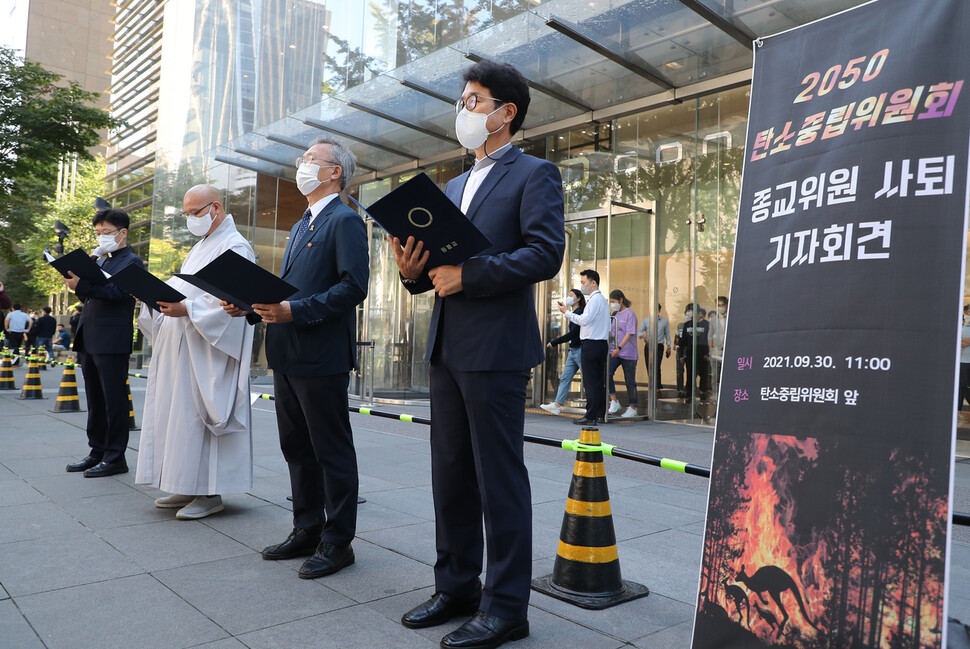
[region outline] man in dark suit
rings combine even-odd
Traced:
[[[128,472],[125,454],[129,437],[129,409],[127,381],[128,361],[132,350],[134,298],[111,282],[104,285],[95,285],[70,273],[63,281],[85,305],[78,325],[74,346],[83,375],[88,413],[87,433],[90,452],[85,458],[66,467],[67,472],[83,472],[85,477],[101,477]],[[98,211],[93,220],[101,251],[107,254],[97,262],[106,273],[113,274],[130,264],[142,264],[141,260],[127,245],[126,239],[130,222],[129,216],[123,211],[109,208]]]
[[[445,193],[489,239],[493,246],[459,266],[441,266],[423,271],[428,256],[420,242],[391,240],[404,284],[412,294],[434,289],[436,294],[427,347],[430,366],[432,479],[436,519],[435,595],[404,615],[401,622],[412,629],[439,625],[456,616],[475,613],[473,618],[441,640],[441,647],[489,648],[527,636],[532,557],[530,484],[523,456],[525,391],[531,369],[544,359],[534,304],[533,285],[557,274],[564,254],[564,203],[560,173],[554,164],[522,153],[509,142],[524,120],[530,99],[525,79],[510,65],[483,61],[466,70],[456,127],[462,145],[476,151],[476,166],[448,183]],[[488,550],[486,584],[482,586],[483,516]]]
[[[299,289],[289,300],[276,304],[253,304],[255,313],[268,323],[265,342],[268,363],[274,372],[275,401],[281,448],[289,468],[292,489],[294,529],[284,542],[264,548],[262,558],[271,560],[307,557],[298,574],[307,580],[332,574],[355,562],[351,542],[355,536],[358,493],[358,472],[348,408],[349,371],[355,366],[356,308],[366,297],[369,275],[368,244],[363,220],[340,200],[339,192],[346,187],[356,168],[353,153],[337,140],[326,136],[317,138],[299,161],[297,184],[309,204],[301,220],[293,227],[281,267],[281,277]],[[237,317],[245,313],[223,301],[226,311]]]

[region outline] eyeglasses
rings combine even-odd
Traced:
[[[111,232],[102,230],[98,236],[112,236],[116,235],[122,230],[118,229],[115,229],[117,230],[109,231]]]
[[[214,203],[216,201],[210,201],[210,202],[198,209],[193,211],[182,212],[180,215],[184,218],[197,217],[199,214],[201,212]]]
[[[467,108],[470,112],[476,108],[479,101],[485,99],[494,101],[500,104],[506,103],[505,100],[498,99],[473,93],[466,98],[460,98],[455,104],[456,113],[460,113],[463,108]]]
[[[322,158],[318,158],[314,156],[310,155],[303,155],[305,156],[298,157],[295,162],[295,166],[298,167],[304,164],[316,164],[319,162],[331,163],[329,164],[336,166],[341,166],[338,162],[331,160]]]

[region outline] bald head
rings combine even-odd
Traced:
[[[212,224],[204,236],[211,234],[223,221],[226,215],[219,190],[210,185],[196,185],[187,191],[183,199],[183,210],[186,215],[194,217],[204,217],[209,213],[212,217]]]

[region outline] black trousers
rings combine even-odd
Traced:
[[[664,357],[665,343],[659,343],[656,345],[655,368],[655,374],[652,380],[653,385],[659,390],[662,389],[661,372],[661,365]],[[644,343],[644,358],[648,373],[649,375],[650,351],[650,343]]]
[[[606,407],[606,376],[607,372],[608,344],[607,340],[583,340],[581,351],[581,368],[583,385],[587,398],[587,404],[585,416],[588,419],[605,419]]]
[[[126,385],[129,354],[90,354],[84,351],[78,351],[78,362],[82,370],[88,414],[86,431],[90,448],[90,455],[106,462],[115,462],[124,459],[129,439],[129,412],[128,389]]]
[[[348,410],[348,396],[349,374],[321,376],[293,376],[274,373],[275,400],[281,450],[288,464],[292,492],[294,526],[320,535],[322,540],[338,546],[348,546],[355,536],[359,485],[357,462]]]
[[[435,590],[462,597],[474,585],[482,571],[483,549],[487,549],[487,574],[480,608],[489,614],[508,619],[525,619],[527,615],[532,567],[532,512],[530,483],[523,456],[524,414],[528,371],[466,372],[456,369],[447,352],[436,353],[430,365],[431,416],[431,461],[436,530]],[[483,518],[485,531],[484,544],[482,536]]]
[[[964,402],[965,400],[970,405],[970,363],[961,363],[959,373],[958,409],[958,411],[962,411]]]
[[[710,372],[709,347],[698,347],[696,350],[696,377],[699,378],[699,388],[701,392],[707,392],[711,390],[711,377]],[[697,379],[693,376],[695,356],[693,350],[687,349],[685,355],[685,363],[687,399],[692,396],[693,389],[697,384]]]

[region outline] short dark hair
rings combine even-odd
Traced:
[[[127,213],[119,209],[107,208],[98,211],[95,215],[92,221],[93,226],[106,222],[120,229],[130,229],[130,218]]]
[[[598,286],[600,282],[600,275],[596,270],[592,269],[586,269],[580,272],[580,276],[586,276],[590,281],[594,281]]]
[[[723,302],[726,307],[728,304],[728,298],[725,296],[719,296],[718,295],[717,300],[718,303]]]
[[[66,326],[62,323],[57,323],[56,327],[63,327]]]
[[[13,310],[20,310],[22,306],[22,305],[18,303],[15,303],[11,306],[13,306]]]
[[[49,315],[52,312],[51,307],[47,306],[46,306],[42,309],[44,313]]]
[[[493,97],[506,103],[513,103],[517,109],[516,114],[510,124],[510,134],[515,134],[520,128],[527,114],[531,98],[528,86],[524,78],[518,70],[509,64],[497,62],[485,59],[478,62],[465,70],[462,77],[465,83],[475,82],[488,89]]]

